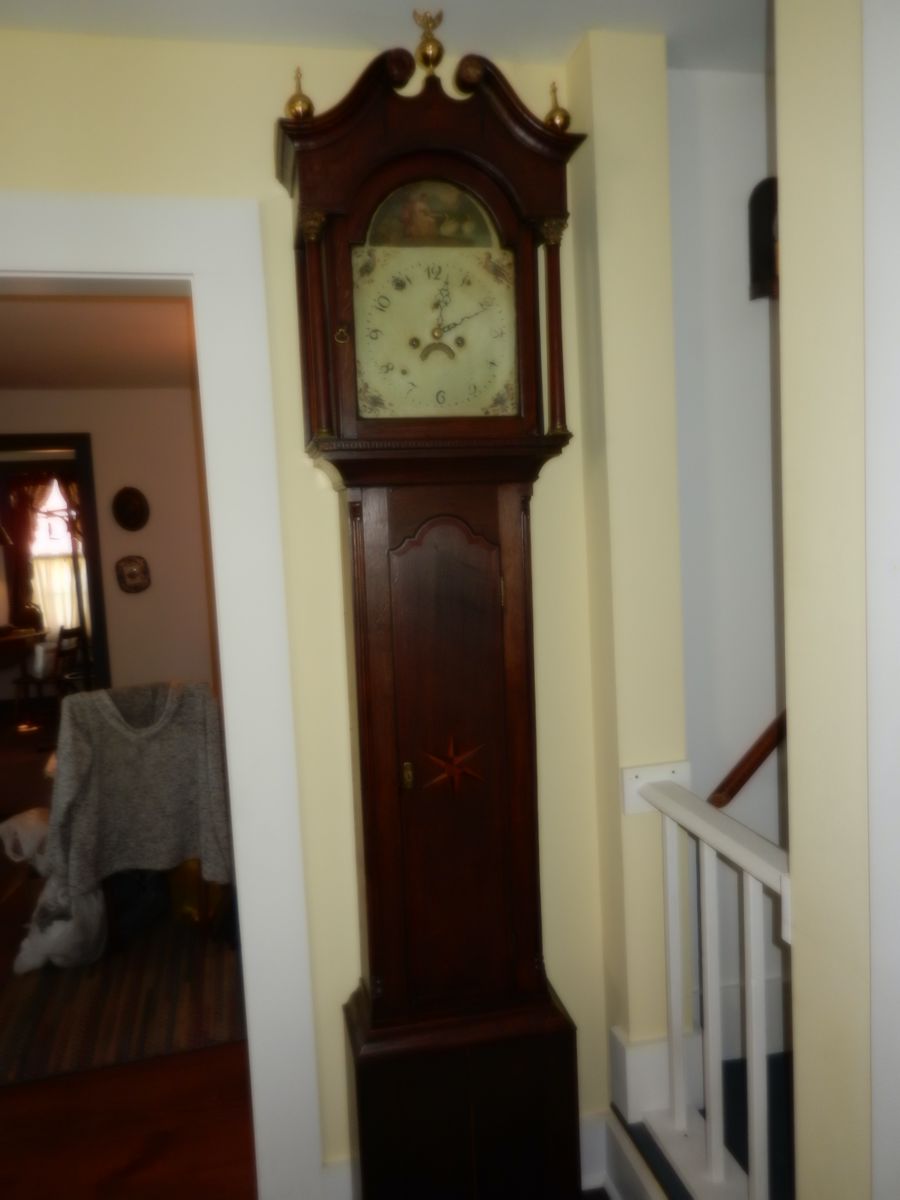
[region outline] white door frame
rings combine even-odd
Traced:
[[[8,275],[66,281],[109,278],[187,281],[193,299],[232,820],[238,891],[258,1178],[260,1200],[317,1199],[323,1192],[319,1108],[289,670],[272,395],[258,206],[251,201],[183,200],[0,193],[0,285]]]

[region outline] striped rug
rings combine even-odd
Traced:
[[[0,1083],[13,1083],[239,1040],[245,1032],[238,951],[224,939],[213,937],[204,926],[168,915],[124,948],[110,951],[98,962],[86,967],[62,969],[48,967],[19,977],[11,973],[9,953],[0,955]],[[27,912],[43,881],[21,868],[0,872],[0,919],[9,938],[9,916]]]

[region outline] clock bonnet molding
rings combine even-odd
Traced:
[[[300,116],[279,121],[277,167],[280,180],[296,199],[298,271],[306,430],[310,452],[335,466],[346,483],[433,480],[437,457],[442,475],[463,478],[484,477],[494,471],[487,461],[503,455],[505,477],[535,479],[541,464],[567,444],[561,334],[559,247],[567,221],[566,164],[584,138],[558,128],[557,105],[545,124],[526,109],[496,66],[474,53],[461,59],[454,78],[466,99],[448,98],[437,75],[428,72],[418,95],[399,94],[416,71],[412,53],[395,48],[374,59],[345,98],[328,112],[314,117],[304,105]],[[488,430],[483,420],[434,417],[379,420],[362,414],[355,385],[357,343],[367,331],[354,328],[353,288],[350,247],[364,243],[369,223],[380,203],[399,189],[435,180],[452,184],[481,203],[490,214],[501,242],[516,256],[515,300],[518,329],[518,401],[514,415],[491,416]],[[548,411],[545,422],[542,401],[537,248],[542,244],[545,256]],[[431,248],[462,249],[441,231],[451,222],[433,206],[425,217],[441,221]],[[407,229],[409,247],[425,250],[429,237]]]
[[[572,1200],[580,1193],[575,1027],[547,980],[543,961],[539,883],[529,514],[532,486],[544,463],[568,444],[562,362],[559,249],[567,219],[566,166],[583,137],[570,133],[556,97],[544,123],[525,108],[494,64],[476,54],[463,57],[454,78],[462,99],[447,96],[434,70],[441,56],[436,19],[425,13],[418,57],[426,76],[418,93],[403,92],[416,70],[415,56],[398,48],[375,57],[343,100],[320,116],[298,86],[277,129],[277,171],[296,203],[296,257],[307,448],[341,486],[350,548],[360,772],[357,824],[361,865],[362,980],[345,1007],[353,1097],[357,1197],[373,1200],[442,1196]],[[544,259],[545,324],[541,329],[539,252]]]

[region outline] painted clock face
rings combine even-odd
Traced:
[[[426,180],[397,190],[376,210],[366,244],[352,248],[358,414],[370,418],[426,418],[511,416],[518,413],[514,256],[500,245],[489,217],[469,193],[447,183]]]

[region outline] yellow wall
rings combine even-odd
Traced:
[[[575,447],[545,470],[534,504],[536,640],[545,942],[550,975],[580,1027],[582,1106],[606,1105],[606,1011],[639,1039],[664,1028],[656,818],[618,815],[618,766],[682,757],[683,740],[666,159],[664,58],[659,38],[593,34],[568,64],[506,65],[512,82],[534,109],[544,111],[549,78],[568,78],[577,124],[594,135],[580,153],[573,199],[573,234],[598,248],[596,271],[567,272],[568,358]],[[795,895],[795,1038],[800,1196],[867,1195],[869,1174],[868,882],[865,768],[861,129],[859,0],[777,0],[777,55],[781,205],[787,672],[790,738],[791,848]],[[369,53],[2,33],[0,43],[0,187],[44,191],[253,197],[261,201],[295,685],[298,764],[307,873],[326,1157],[340,1157],[347,1143],[340,1005],[355,984],[359,958],[351,803],[350,730],[337,497],[302,454],[290,205],[273,175],[273,125],[301,60],[305,87],[322,110],[343,95]],[[566,237],[566,267],[574,266],[573,236]]]
[[[261,205],[288,593],[298,746],[298,772],[307,882],[325,1158],[335,1160],[347,1152],[347,1121],[341,1005],[356,984],[359,968],[351,767],[351,731],[338,497],[302,453],[299,366],[290,205],[273,172],[274,123],[302,62],[304,87],[322,111],[340,98],[370,57],[368,52],[95,38],[3,32],[0,46],[0,187],[36,191],[254,197]],[[591,451],[584,445],[551,464],[538,485],[534,507],[535,622],[545,950],[550,976],[579,1026],[581,1102],[585,1111],[607,1106],[607,1086],[598,821],[596,799],[594,735],[608,736],[609,680],[592,686],[593,665],[583,651],[597,628],[603,641],[605,617],[592,618],[587,565],[602,577],[605,534],[588,525],[584,500]],[[560,64],[504,64],[512,83],[533,110],[546,111],[551,79],[566,77]],[[583,407],[575,381],[570,392],[575,432],[593,418],[597,386],[586,380]],[[571,236],[564,241],[569,333],[574,334]],[[678,756],[677,736],[659,745],[662,756]],[[615,767],[604,763],[608,808]],[[612,862],[621,851],[611,842],[603,852]],[[636,243],[638,218],[630,217],[631,241]],[[441,74],[449,80],[454,64],[448,61]]]
[[[781,312],[786,663],[791,866],[794,903],[793,986],[798,1197],[802,1200],[870,1194],[869,976],[866,667],[861,0],[778,0],[776,34]]]
[[[667,82],[664,40],[660,36],[593,32],[585,38],[568,65],[575,123],[591,136],[573,170],[573,225],[582,246],[596,249],[578,256],[580,359],[586,430],[579,446],[585,464],[587,505],[591,516],[587,554],[591,597],[594,701],[599,794],[608,1018],[636,1041],[666,1034],[664,957],[662,939],[661,835],[657,815],[622,815],[618,775],[622,766],[681,760],[685,750],[668,158]]]

